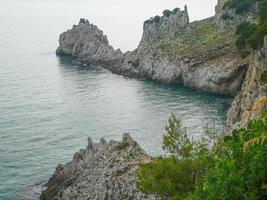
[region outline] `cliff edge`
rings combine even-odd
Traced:
[[[234,33],[236,24],[245,19],[249,19],[250,15],[237,16],[231,11],[222,10],[223,0],[219,0],[216,10],[216,15],[203,20],[190,23],[186,5],[183,10],[176,8],[172,11],[168,10],[164,11],[162,16],[156,16],[144,21],[142,38],[136,50],[124,53],[119,50],[115,50],[109,44],[107,38],[95,25],[91,24],[85,19],[81,19],[79,24],[73,26],[73,28],[61,34],[57,54],[62,54],[69,55],[85,63],[95,65],[99,65],[109,70],[114,73],[126,76],[146,78],[165,83],[180,83],[186,86],[195,88],[213,93],[225,95],[233,97],[237,94],[241,87],[248,67],[248,60],[241,57],[234,44],[236,37]],[[225,12],[232,16],[227,19],[223,17]]]
[[[104,199],[117,199],[156,200],[157,198],[152,195],[147,195],[141,192],[136,188],[135,181],[135,171],[140,162],[149,162],[150,157],[146,154],[130,136],[129,134],[124,134],[121,142],[119,142],[112,140],[108,142],[101,138],[100,143],[93,143],[90,137],[88,140],[88,145],[86,149],[81,149],[79,152],[75,153],[72,161],[63,165],[58,165],[54,173],[47,183],[47,188],[42,193],[40,198],[43,200],[58,200],[91,199],[95,200]]]

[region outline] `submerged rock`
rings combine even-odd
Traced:
[[[87,148],[75,153],[72,161],[63,165],[58,165],[54,173],[47,183],[47,188],[42,192],[41,197],[42,200],[86,200],[90,199],[97,200],[115,199],[113,200],[126,199],[146,200],[158,199],[152,195],[146,195],[138,190],[135,184],[135,172],[139,163],[144,160],[149,160],[150,158],[131,137],[129,134],[124,134],[122,141],[118,142],[113,140],[107,142],[102,138],[99,143],[92,143],[91,138],[88,138],[88,144]]]

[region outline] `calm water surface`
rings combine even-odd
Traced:
[[[86,140],[89,135],[96,141],[103,137],[110,139],[121,139],[123,132],[129,132],[148,153],[155,155],[162,153],[161,148],[161,141],[167,119],[172,112],[179,116],[192,135],[196,137],[202,133],[202,128],[207,125],[222,129],[226,115],[231,99],[195,91],[179,86],[169,86],[157,84],[152,82],[126,78],[112,74],[102,68],[83,65],[66,58],[57,58],[54,53],[57,43],[59,33],[78,20],[78,11],[72,19],[67,12],[50,12],[51,7],[34,7],[30,8],[17,2],[16,7],[5,3],[5,7],[0,5],[0,151],[0,200],[36,199],[40,190],[40,186],[47,180],[58,163],[64,163],[72,158],[73,153],[86,146]]]

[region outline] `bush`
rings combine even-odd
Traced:
[[[163,158],[156,158],[149,164],[141,164],[137,172],[137,185],[140,190],[146,193],[152,193],[172,199],[182,199],[191,198],[195,190],[196,185],[202,183],[204,173],[213,166],[213,157],[208,145],[209,145],[207,141],[211,142],[211,136],[208,140],[203,138],[200,142],[195,142],[189,139],[188,135],[181,127],[180,121],[173,115],[169,120],[168,124],[166,127],[167,134],[163,137],[163,148],[173,155],[172,156]]]
[[[222,19],[224,20],[233,19],[233,17],[226,13],[222,15]]]
[[[243,22],[237,26],[237,30],[236,33],[238,37],[236,41],[236,46],[240,49],[246,47],[248,44],[251,48],[255,49],[259,49],[261,48],[263,44],[264,36],[267,35],[267,0],[229,0],[225,3],[224,8],[228,8],[235,9],[236,13],[239,14],[243,13],[249,10],[252,5],[257,1],[260,1],[259,11],[260,15],[260,17],[259,15],[260,20],[258,24],[247,22]]]
[[[144,26],[147,24],[151,24],[155,22],[155,23],[159,23],[161,19],[161,17],[157,15],[158,16],[156,16],[153,18],[151,18],[145,21],[143,25]]]
[[[240,49],[245,47],[249,38],[251,38],[255,31],[256,27],[255,25],[250,23],[251,22],[243,22],[238,25],[236,30],[236,34],[239,35],[239,36],[236,41],[236,46]]]
[[[260,6],[260,21],[263,22],[267,19],[267,0],[263,0]]]
[[[247,12],[253,5],[256,1],[259,1],[257,0],[228,0],[224,5],[224,9],[228,8],[233,9],[235,9],[235,13],[237,14],[241,14]]]
[[[169,10],[164,10],[163,13],[164,16],[168,17],[173,13]]]
[[[154,17],[154,21],[157,23],[159,23],[161,19],[160,16],[159,17],[158,15]]]
[[[267,151],[266,147],[267,133],[267,127],[266,114],[262,118],[253,120],[248,124],[247,128],[233,131],[232,135],[226,137],[220,155],[217,160],[214,168],[212,171],[208,171],[205,176],[204,187],[198,190],[198,196],[200,196],[204,199],[228,199],[257,200],[266,199],[267,195],[267,171],[266,167],[267,159]]]
[[[177,196],[184,197],[180,199],[184,199],[190,192],[194,191],[194,186],[195,184],[193,178],[194,167],[191,161],[187,160],[177,161],[175,157],[172,156],[167,158],[158,158],[154,160],[151,164],[141,164],[137,172],[138,181],[137,182],[138,187],[144,192],[149,193],[153,193],[165,197],[169,197],[169,198]]]
[[[180,9],[179,8],[175,8],[172,12],[173,14],[177,14]]]
[[[261,82],[265,84],[267,83],[267,70],[266,70],[262,73],[261,78]]]
[[[267,171],[266,167],[267,159],[267,150],[266,146],[267,140],[267,110],[259,118],[249,122],[246,128],[233,131],[231,135],[225,136],[223,141],[218,139],[217,135],[209,132],[200,140],[196,142],[189,138],[184,129],[181,128],[181,123],[173,115],[169,120],[168,124],[166,127],[167,134],[163,137],[163,148],[173,155],[167,157],[154,159],[150,164],[140,164],[137,173],[137,185],[140,190],[146,193],[153,193],[159,195],[164,198],[182,200],[182,199],[193,200],[212,200],[216,199],[221,200],[257,200],[266,199],[267,195]]]
[[[153,19],[149,19],[144,22],[144,26],[147,24],[152,24],[153,23]]]

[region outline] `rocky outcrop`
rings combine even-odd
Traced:
[[[224,28],[225,21],[222,17],[222,10],[223,0],[219,0],[215,16],[201,21],[190,23],[186,5],[183,11],[177,8],[172,11],[165,10],[162,16],[156,16],[144,22],[143,35],[137,49],[130,52],[123,53],[119,50],[114,50],[108,43],[107,37],[97,27],[82,19],[80,23],[60,36],[57,53],[70,55],[86,63],[96,65],[100,65],[114,73],[121,74],[125,76],[146,78],[165,83],[181,83],[186,86],[196,88],[204,91],[231,96],[235,96],[240,89],[242,83],[247,69],[247,62],[239,56],[235,48],[234,43],[235,37],[232,29]]]
[[[112,46],[109,45],[107,37],[102,33],[104,32],[100,30],[94,25],[89,23],[89,20],[81,19],[78,25],[74,25],[71,30],[69,30],[61,34],[59,40],[59,46],[56,52],[59,55],[69,55],[83,62],[92,64],[105,66],[111,68],[119,68],[122,64],[123,60],[124,60],[122,52],[118,49],[119,50],[114,50]]]
[[[75,153],[72,161],[64,165],[58,165],[54,173],[48,182],[47,187],[42,193],[41,198],[43,200],[86,200],[84,199],[97,200],[114,199],[118,200],[122,199],[149,200],[158,199],[151,195],[146,195],[138,190],[135,184],[135,171],[140,161],[149,162],[150,157],[145,154],[145,153],[131,137],[129,134],[124,134],[121,142],[117,142],[113,140],[107,142],[102,138],[98,144],[92,143],[91,138],[88,138],[88,145],[86,149],[82,149],[77,153]]]
[[[267,109],[267,84],[260,80],[263,73],[267,71],[267,35],[264,40],[264,44],[262,49],[258,51],[254,51],[248,58],[249,62],[249,67],[243,84],[241,90],[235,98],[227,114],[226,131],[229,131],[236,128],[243,127],[247,124],[248,121],[258,116],[263,110]]]

